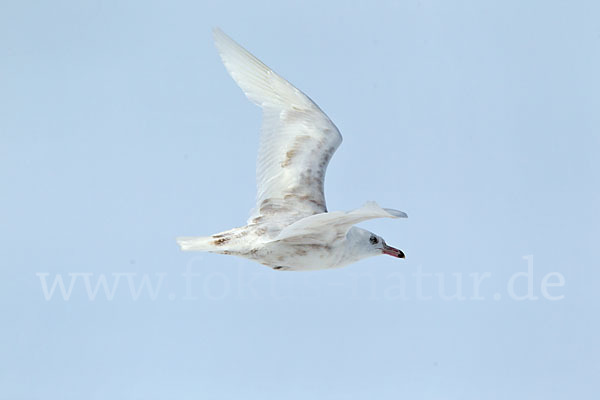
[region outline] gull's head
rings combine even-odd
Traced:
[[[352,227],[347,235],[347,244],[349,248],[348,250],[354,258],[359,259],[377,255],[384,254],[399,258],[405,258],[403,251],[387,245],[383,238],[373,233],[363,229],[355,227]]]

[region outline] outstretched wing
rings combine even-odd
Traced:
[[[327,166],[334,152],[342,142],[342,138],[337,128],[312,100],[264,64],[220,30],[215,28],[214,33],[216,47],[227,70],[249,99],[263,109],[263,118],[256,170],[257,190],[257,204],[248,222],[250,223],[284,213],[295,220],[314,214],[327,212],[324,194],[324,180]]]
[[[378,218],[407,218],[406,213],[394,209],[382,208],[375,202],[367,202],[360,208],[349,212],[337,211],[309,216],[295,222],[281,231],[278,236],[273,239],[273,241],[283,240],[290,241],[298,240],[303,243],[315,243],[319,244],[332,242],[339,239],[343,239],[352,226],[366,220]]]

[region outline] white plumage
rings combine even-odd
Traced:
[[[277,269],[299,270],[339,267],[369,256],[383,253],[403,258],[403,252],[386,245],[382,238],[352,225],[368,219],[407,217],[403,212],[379,207],[375,202],[369,202],[359,209],[349,212],[339,211],[328,213],[324,195],[324,179],[327,166],[333,154],[343,140],[337,128],[311,99],[273,71],[220,30],[214,29],[215,43],[226,69],[250,100],[262,108],[263,112],[259,151],[256,168],[257,202],[247,225],[207,237],[189,237],[176,239],[183,250],[200,250],[246,257]]]

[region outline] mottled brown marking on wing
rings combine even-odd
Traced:
[[[284,196],[284,200],[287,202],[291,203],[295,201],[302,202],[308,202],[313,204],[319,208],[325,208],[325,204],[322,201],[315,199],[308,195],[307,195],[288,194]],[[316,211],[317,214],[321,211]]]
[[[281,167],[284,168],[290,165],[292,161],[292,160],[296,154],[296,150],[293,149],[288,151],[287,150],[285,160],[281,163]]]
[[[279,202],[274,199],[265,199],[260,206],[260,213],[264,215],[267,214],[272,214],[280,212],[287,212],[291,210],[291,208],[285,204],[280,201]]]

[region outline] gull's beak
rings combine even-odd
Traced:
[[[383,253],[388,255],[399,258],[405,258],[405,254],[400,250],[390,246],[384,243],[382,251]]]

